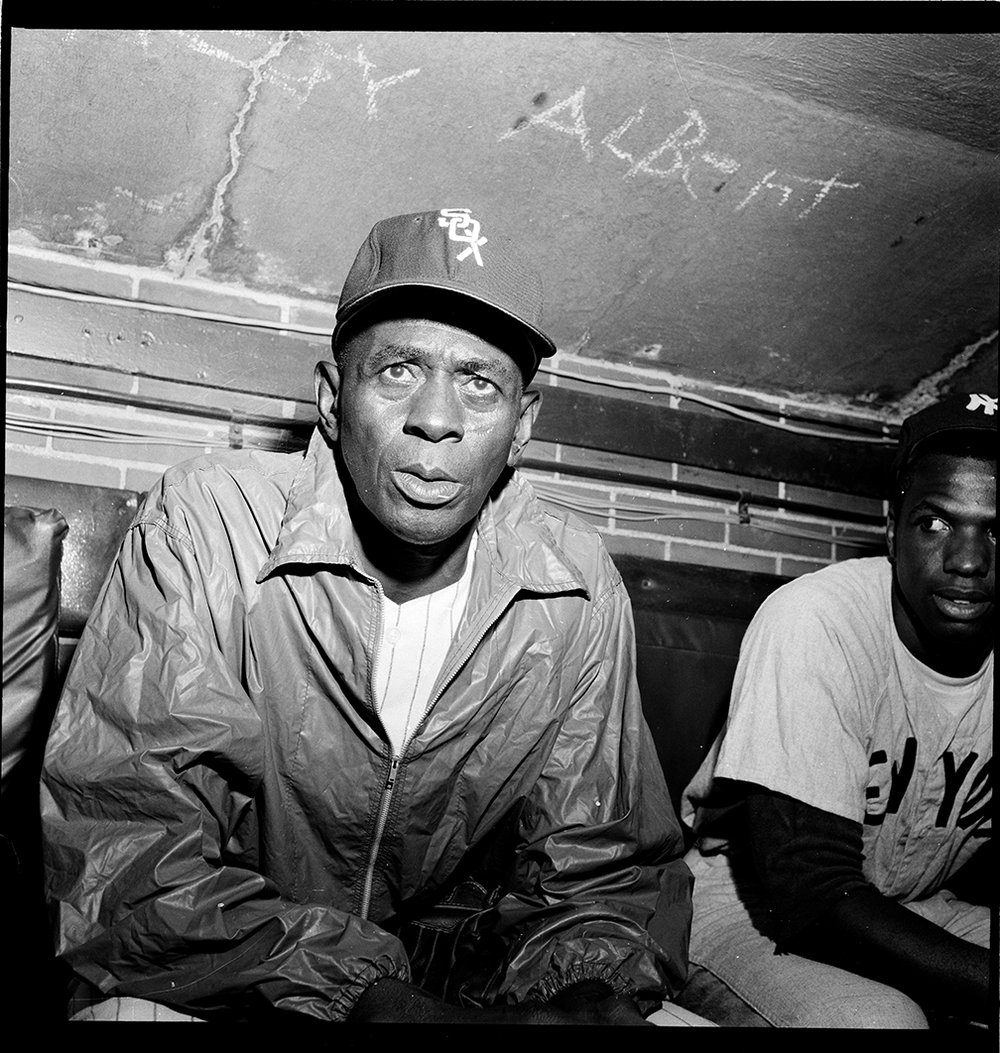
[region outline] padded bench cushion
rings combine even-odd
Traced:
[[[725,720],[739,650],[746,628],[764,598],[789,578],[768,574],[677,563],[663,563],[626,555],[613,557],[631,598],[636,631],[636,669],[644,714],[651,731],[674,807],[678,809],[681,795]]]
[[[4,509],[4,552],[2,772],[2,787],[6,790],[12,773],[24,756],[32,740],[44,736],[52,705],[57,672],[60,569],[63,541],[68,525],[58,510],[14,507]]]
[[[60,564],[67,522],[59,512],[49,508],[4,507],[4,556],[2,814],[0,818],[0,870],[7,908],[2,913],[2,935],[6,964],[2,993],[5,1018],[33,1022],[55,1021],[64,1018],[64,978],[53,958],[43,897],[38,806],[38,778],[43,749],[58,690],[58,631]]]
[[[79,636],[116,554],[122,538],[135,515],[140,495],[134,491],[5,475],[5,504],[58,509],[68,524],[69,532],[63,547],[60,630],[63,635]]]

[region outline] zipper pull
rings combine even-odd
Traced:
[[[385,788],[386,791],[391,791],[394,785],[399,763],[399,759],[394,756],[391,761],[390,768]]]

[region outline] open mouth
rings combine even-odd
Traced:
[[[454,499],[462,489],[462,483],[449,478],[426,478],[407,469],[399,469],[391,472],[394,484],[404,497],[412,503],[429,507],[437,507],[448,503]]]

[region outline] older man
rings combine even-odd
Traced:
[[[903,423],[887,526],[888,556],[845,561],[788,583],[765,601],[746,633],[736,674],[727,728],[687,791],[684,816],[695,823],[701,842],[688,858],[696,880],[691,956],[693,973],[684,1004],[703,1011],[726,1002],[729,1022],[800,1026],[907,1027],[996,1024],[996,1006],[990,992],[990,910],[998,901],[992,830],[992,742],[995,560],[996,396],[970,393],[948,398],[911,416]]]
[[[691,876],[634,682],[632,616],[624,587],[596,532],[543,510],[515,468],[540,402],[525,385],[554,346],[540,328],[541,285],[500,233],[461,208],[387,218],[374,226],[344,283],[330,359],[315,369],[319,424],[304,455],[237,451],[195,459],[168,471],[137,514],[80,643],[49,741],[42,784],[48,891],[57,922],[58,953],[95,997],[202,1017],[254,1019],[275,1009],[326,1020],[642,1023],[684,979]]]

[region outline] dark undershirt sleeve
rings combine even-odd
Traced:
[[[882,894],[862,876],[862,825],[779,794],[762,791],[750,793],[747,799],[747,833],[754,867],[773,924],[777,953],[790,952],[831,964],[898,988],[926,1008],[982,1021],[990,1018],[988,949],[962,940]],[[978,866],[960,871],[971,883],[978,878]]]
[[[863,873],[862,828],[860,824],[778,793],[761,791],[749,794],[746,800],[746,819],[754,868],[764,890],[778,948],[820,918],[837,899],[867,886]]]

